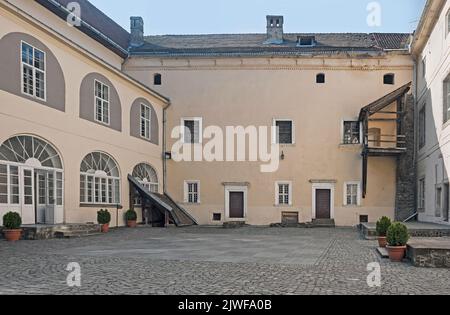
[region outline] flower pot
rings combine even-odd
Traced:
[[[387,246],[388,254],[389,252],[389,257],[392,262],[402,262],[405,256],[407,247],[405,246]]]
[[[378,239],[379,247],[384,248],[386,248],[387,244],[387,237],[378,237]]]
[[[109,231],[109,224],[103,224],[101,227],[101,232],[104,233],[108,233]]]
[[[10,242],[15,242],[20,240],[22,231],[21,229],[16,229],[12,230],[6,230],[2,231],[4,232],[5,239]]]
[[[135,220],[131,221],[133,220],[129,220],[128,222],[127,220],[127,226],[130,228],[136,228],[137,225],[137,221]]]

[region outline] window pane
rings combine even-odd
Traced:
[[[23,92],[30,95],[34,95],[34,87],[33,70],[28,66],[24,65],[23,68]]]
[[[40,70],[45,71],[45,56],[43,52],[36,49],[35,48],[34,57],[34,67]]]
[[[59,206],[63,205],[63,178],[62,173],[58,172],[56,174],[56,204]]]
[[[33,48],[27,44],[23,43],[22,44],[22,62],[32,66],[33,64]]]
[[[24,170],[24,203],[27,205],[32,205],[33,203],[33,195],[32,176],[32,171],[28,170]]]
[[[37,71],[36,72],[36,97],[43,99],[45,98],[45,75],[43,72]]]
[[[82,203],[86,202],[86,176],[84,175],[80,175],[80,202]]]
[[[278,121],[276,122],[276,126],[278,129],[278,143],[281,144],[291,144],[293,143],[292,130],[292,122],[290,121]]]

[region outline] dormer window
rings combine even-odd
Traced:
[[[316,42],[315,41],[315,37],[313,36],[299,36],[297,46],[302,47],[310,47],[315,46]]]

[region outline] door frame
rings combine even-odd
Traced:
[[[245,221],[247,217],[248,205],[248,187],[246,186],[225,186],[225,219],[228,221],[232,220],[233,221]],[[244,196],[244,217],[242,218],[230,218],[230,193],[233,192],[243,192]]]
[[[317,203],[316,205],[316,191],[319,190],[330,190],[330,219],[335,219],[335,184],[333,183],[313,183],[312,188],[312,219],[316,219],[317,215],[316,210]]]

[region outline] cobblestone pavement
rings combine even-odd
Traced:
[[[379,258],[375,251],[375,242],[362,240],[355,229],[305,229],[245,228],[234,230],[226,230],[218,228],[193,227],[181,229],[157,229],[145,228],[116,230],[109,234],[80,239],[19,242],[15,244],[0,241],[0,294],[226,294],[433,294],[450,294],[450,271],[443,269],[419,269],[407,264],[395,264]],[[82,269],[82,288],[69,288],[66,283],[67,265],[71,262],[78,262]],[[368,274],[367,265],[372,262],[380,262],[382,270],[382,288],[369,288],[366,282]]]

